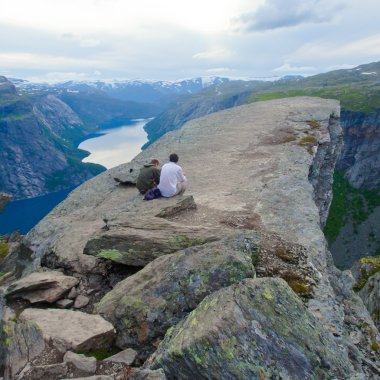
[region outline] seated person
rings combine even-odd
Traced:
[[[177,163],[179,159],[178,154],[172,153],[169,158],[169,162],[162,166],[160,179],[158,187],[163,197],[170,197],[184,193],[186,189],[186,183],[187,179],[183,173],[182,169]]]
[[[140,170],[140,172],[136,182],[136,186],[140,193],[144,194],[150,189],[158,185],[160,178],[159,160],[155,159],[152,159],[149,164],[145,164]]]

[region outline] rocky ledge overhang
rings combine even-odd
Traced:
[[[352,282],[349,274],[338,271],[334,266],[322,231],[332,196],[331,188],[334,168],[342,143],[342,133],[339,123],[340,107],[337,101],[317,98],[299,97],[250,104],[216,113],[189,122],[180,130],[168,133],[131,161],[101,174],[79,187],[35,227],[27,236],[24,243],[33,252],[34,268],[42,265],[84,274],[100,273],[104,260],[111,260],[131,266],[141,267],[161,255],[172,253],[184,248],[217,240],[243,230],[255,231],[261,239],[260,252],[254,263],[257,277],[282,277],[305,302],[309,310],[340,343],[343,351],[351,356],[356,355],[355,367],[362,365],[362,360],[352,347],[357,344],[364,353],[376,337],[371,320],[361,302],[351,291]],[[172,151],[180,156],[179,162],[188,178],[186,196],[144,202],[136,189],[117,185],[114,179],[135,180],[140,167],[152,158],[158,158],[163,165]],[[373,332],[363,331],[363,325]],[[150,248],[153,254],[146,256]]]

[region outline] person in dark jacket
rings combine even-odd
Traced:
[[[144,194],[150,189],[159,184],[160,178],[159,160],[155,159],[152,159],[149,164],[145,164],[140,170],[140,172],[136,182],[136,186],[140,193]]]

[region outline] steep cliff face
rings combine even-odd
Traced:
[[[64,103],[52,95],[42,96],[20,96],[12,85],[3,76],[0,97],[0,176],[1,180],[0,189],[13,195],[15,199],[33,197],[77,185],[97,174],[104,170],[101,166],[81,163],[81,159],[85,156],[85,152],[76,150],[75,143],[85,136],[86,128],[76,114]]]
[[[271,376],[296,379],[315,378],[373,378],[378,375],[378,333],[361,299],[352,292],[354,281],[348,272],[341,272],[335,268],[321,228],[331,199],[332,171],[339,152],[342,134],[338,121],[340,109],[337,101],[303,97],[256,103],[219,112],[187,123],[181,130],[168,133],[129,163],[100,174],[77,189],[30,232],[23,242],[23,251],[32,253],[33,263],[23,275],[42,267],[47,270],[59,269],[80,279],[80,284],[69,295],[81,309],[91,313],[99,313],[117,328],[117,348],[124,349],[131,346],[138,351],[140,359],[146,359],[166,335],[155,355],[144,364],[152,369],[162,368],[169,379],[177,379],[179,374],[195,373],[204,378],[212,378],[226,370],[229,378],[263,378]],[[153,156],[164,162],[172,151],[177,152],[188,179],[187,195],[145,202],[135,189],[116,185],[113,177],[134,180],[142,164]],[[33,283],[19,295],[28,299],[47,293],[46,283]],[[15,336],[28,328],[26,321],[20,320],[11,326]],[[5,353],[11,358],[17,350],[15,345]],[[31,338],[22,343],[29,347]]]
[[[341,156],[337,164],[337,169],[344,171],[346,177],[355,188],[380,188],[380,112],[375,112],[369,113],[345,111],[342,114],[341,122],[344,133],[344,145]]]
[[[344,134],[344,144],[340,158],[337,164],[337,169],[334,182],[334,200],[331,207],[329,220],[327,225],[326,234],[329,240],[336,264],[343,268],[350,268],[360,257],[380,255],[380,227],[379,223],[380,207],[380,112],[369,113],[345,111],[342,115],[341,121]]]

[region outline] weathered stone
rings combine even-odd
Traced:
[[[131,366],[134,362],[136,358],[138,353],[134,350],[130,348],[127,349],[105,359],[104,358],[104,362],[110,362],[123,363],[127,365],[127,366]]]
[[[35,272],[11,284],[7,289],[5,294],[6,298],[22,298],[27,300],[32,303],[44,302],[49,303],[53,303],[64,296],[71,288],[79,283],[78,279],[70,276],[66,276],[60,272]]]
[[[45,340],[51,340],[56,347],[61,347],[64,351],[68,350],[79,351],[88,351],[109,348],[115,336],[115,332],[111,324],[98,315],[91,315],[76,311],[53,309],[25,309],[19,316],[20,321],[29,321],[34,323],[41,331]]]
[[[148,265],[144,269],[122,281],[97,304],[96,311],[113,323],[117,330],[117,343],[118,347],[151,348],[155,341],[163,336],[168,328],[174,325],[190,311],[194,309],[205,296],[216,290],[230,285],[248,277],[254,277],[254,268],[252,264],[252,256],[259,248],[259,241],[257,235],[252,232],[248,232],[199,247],[189,248],[179,253],[160,257]]]
[[[281,279],[262,278],[253,280],[248,279],[239,284],[219,291],[208,297],[183,321],[168,331],[164,340],[148,363],[151,369],[162,368],[168,379],[201,379],[205,378],[244,379],[282,378],[291,379],[349,378],[354,371],[347,356],[343,354],[331,335],[324,330],[286,283]]]
[[[45,349],[45,342],[41,331],[37,325],[32,322],[20,323],[16,323],[9,320],[4,324],[5,342],[6,351],[5,360],[5,379],[14,379],[19,372],[23,369],[26,364],[40,355]]]
[[[163,370],[162,369],[154,370],[145,369],[143,370],[138,370],[129,376],[129,380],[165,380],[167,379]]]
[[[78,295],[76,299],[75,298],[74,308],[82,308],[88,305],[88,304],[90,300],[88,297],[82,295]]]
[[[359,293],[360,296],[368,310],[377,328],[380,330],[380,272],[377,273],[370,277],[367,281],[365,285]],[[380,351],[380,342],[377,342],[377,346],[373,347],[378,351]]]
[[[93,357],[86,357],[86,356],[74,353],[75,352],[68,351],[64,356],[64,361],[67,363],[72,365],[76,370],[80,371],[82,375],[91,375],[95,373],[97,366],[97,362],[95,358]]]
[[[59,308],[66,309],[71,307],[74,303],[74,301],[70,299],[62,299],[56,302],[56,306]]]
[[[202,228],[198,226],[194,226],[176,225],[160,218],[145,219],[137,218],[132,221],[123,223],[122,225],[110,226],[109,230],[88,241],[84,249],[84,253],[88,255],[93,255],[99,258],[108,259],[123,264],[133,266],[144,266],[158,257],[167,254],[173,253],[181,249],[203,244],[220,239],[221,233],[211,228]]]

